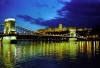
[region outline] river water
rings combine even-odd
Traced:
[[[37,42],[33,41],[18,41],[18,43],[16,44],[1,44],[1,41],[0,44],[0,68],[100,68],[100,50],[99,41],[67,41],[69,42],[63,41],[41,41]]]

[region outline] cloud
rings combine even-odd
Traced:
[[[18,17],[23,18],[24,21],[27,21],[31,23],[31,24],[35,24],[34,23],[39,25],[51,27],[59,27],[57,26],[61,23],[64,24],[62,25],[66,27],[70,26],[83,27],[92,27],[98,25],[99,25],[100,21],[100,2],[92,2],[88,0],[83,0],[85,1],[81,0],[82,1],[78,0],[72,0],[72,2],[63,2],[64,5],[65,6],[55,12],[59,15],[57,16],[53,19],[47,20],[43,20],[42,18],[38,19],[35,19],[29,15],[18,15]]]
[[[99,24],[100,22],[100,2],[97,1],[93,2],[91,1],[93,0],[89,1],[91,0],[83,0],[85,1],[81,0],[71,0],[73,1],[69,3],[67,2],[64,3],[65,6],[61,9],[57,11],[59,16],[63,16],[61,17],[69,19],[70,23],[70,24],[78,26],[81,26],[86,27],[84,26],[88,27],[91,27]]]
[[[57,0],[58,3],[70,2],[72,1],[70,0]]]
[[[31,17],[32,16],[26,15],[18,15],[16,16],[24,20],[25,21],[32,23],[30,24],[35,24],[43,26],[54,27],[59,27],[57,26],[61,23],[64,25],[66,25],[65,21],[66,22],[69,20],[62,18],[57,18],[49,20],[44,20],[40,18],[36,19]],[[62,23],[62,21],[63,21],[63,22]]]
[[[37,1],[33,3],[33,6],[38,7],[47,7],[48,9],[48,5],[43,3],[43,5],[41,2],[37,2]]]
[[[43,20],[44,19],[39,18],[37,19],[30,17],[32,16],[26,15],[15,15],[18,17],[24,20],[25,21],[27,21],[31,23],[32,25],[33,23],[37,24],[37,22],[39,22]]]

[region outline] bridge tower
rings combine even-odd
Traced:
[[[76,34],[76,28],[72,27],[70,27],[69,30],[69,36],[72,38],[69,38],[69,41],[73,41],[77,40],[76,36],[77,32]]]
[[[5,19],[4,24],[4,34],[15,34],[16,31],[15,26],[15,19],[11,18],[7,19]]]
[[[69,30],[70,37],[76,37],[76,28],[72,27],[70,27]]]
[[[18,41],[17,40],[15,35],[14,37],[15,31],[16,33],[15,26],[15,19],[11,18],[7,19],[5,19],[4,24],[4,34],[7,34],[9,36],[3,36],[2,39],[2,43],[6,43],[6,44],[14,42]],[[11,36],[8,34],[13,34]]]

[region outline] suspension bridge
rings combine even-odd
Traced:
[[[68,30],[71,32],[64,34],[60,34],[62,35],[56,34],[57,35],[53,34],[35,34],[34,31],[28,29],[17,24],[13,24],[15,23],[15,20],[8,19],[7,21],[6,19],[4,24],[0,24],[0,35],[1,39],[7,39],[9,36],[11,41],[11,39],[22,40],[34,40],[38,41],[43,40],[68,40],[69,38],[82,39],[86,39],[86,37],[81,36],[78,34],[77,34],[75,29],[71,30]]]
[[[74,38],[87,39],[85,38],[84,37],[79,35],[79,34],[76,33],[76,34],[77,35],[73,36],[69,33],[60,35],[48,34],[35,34],[34,31],[27,29],[21,26],[16,24],[16,29],[15,27],[16,31],[15,34],[4,34],[4,24],[0,24],[0,37],[7,36],[16,36],[18,40],[19,39],[22,40],[20,39],[26,40],[24,39],[38,40],[67,40],[69,38]]]

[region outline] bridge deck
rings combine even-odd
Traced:
[[[81,38],[79,37],[71,37],[60,35],[42,35],[30,34],[0,34],[0,37],[6,36],[10,36],[23,37],[56,37],[69,38]],[[83,37],[83,39],[84,39],[84,38]]]

